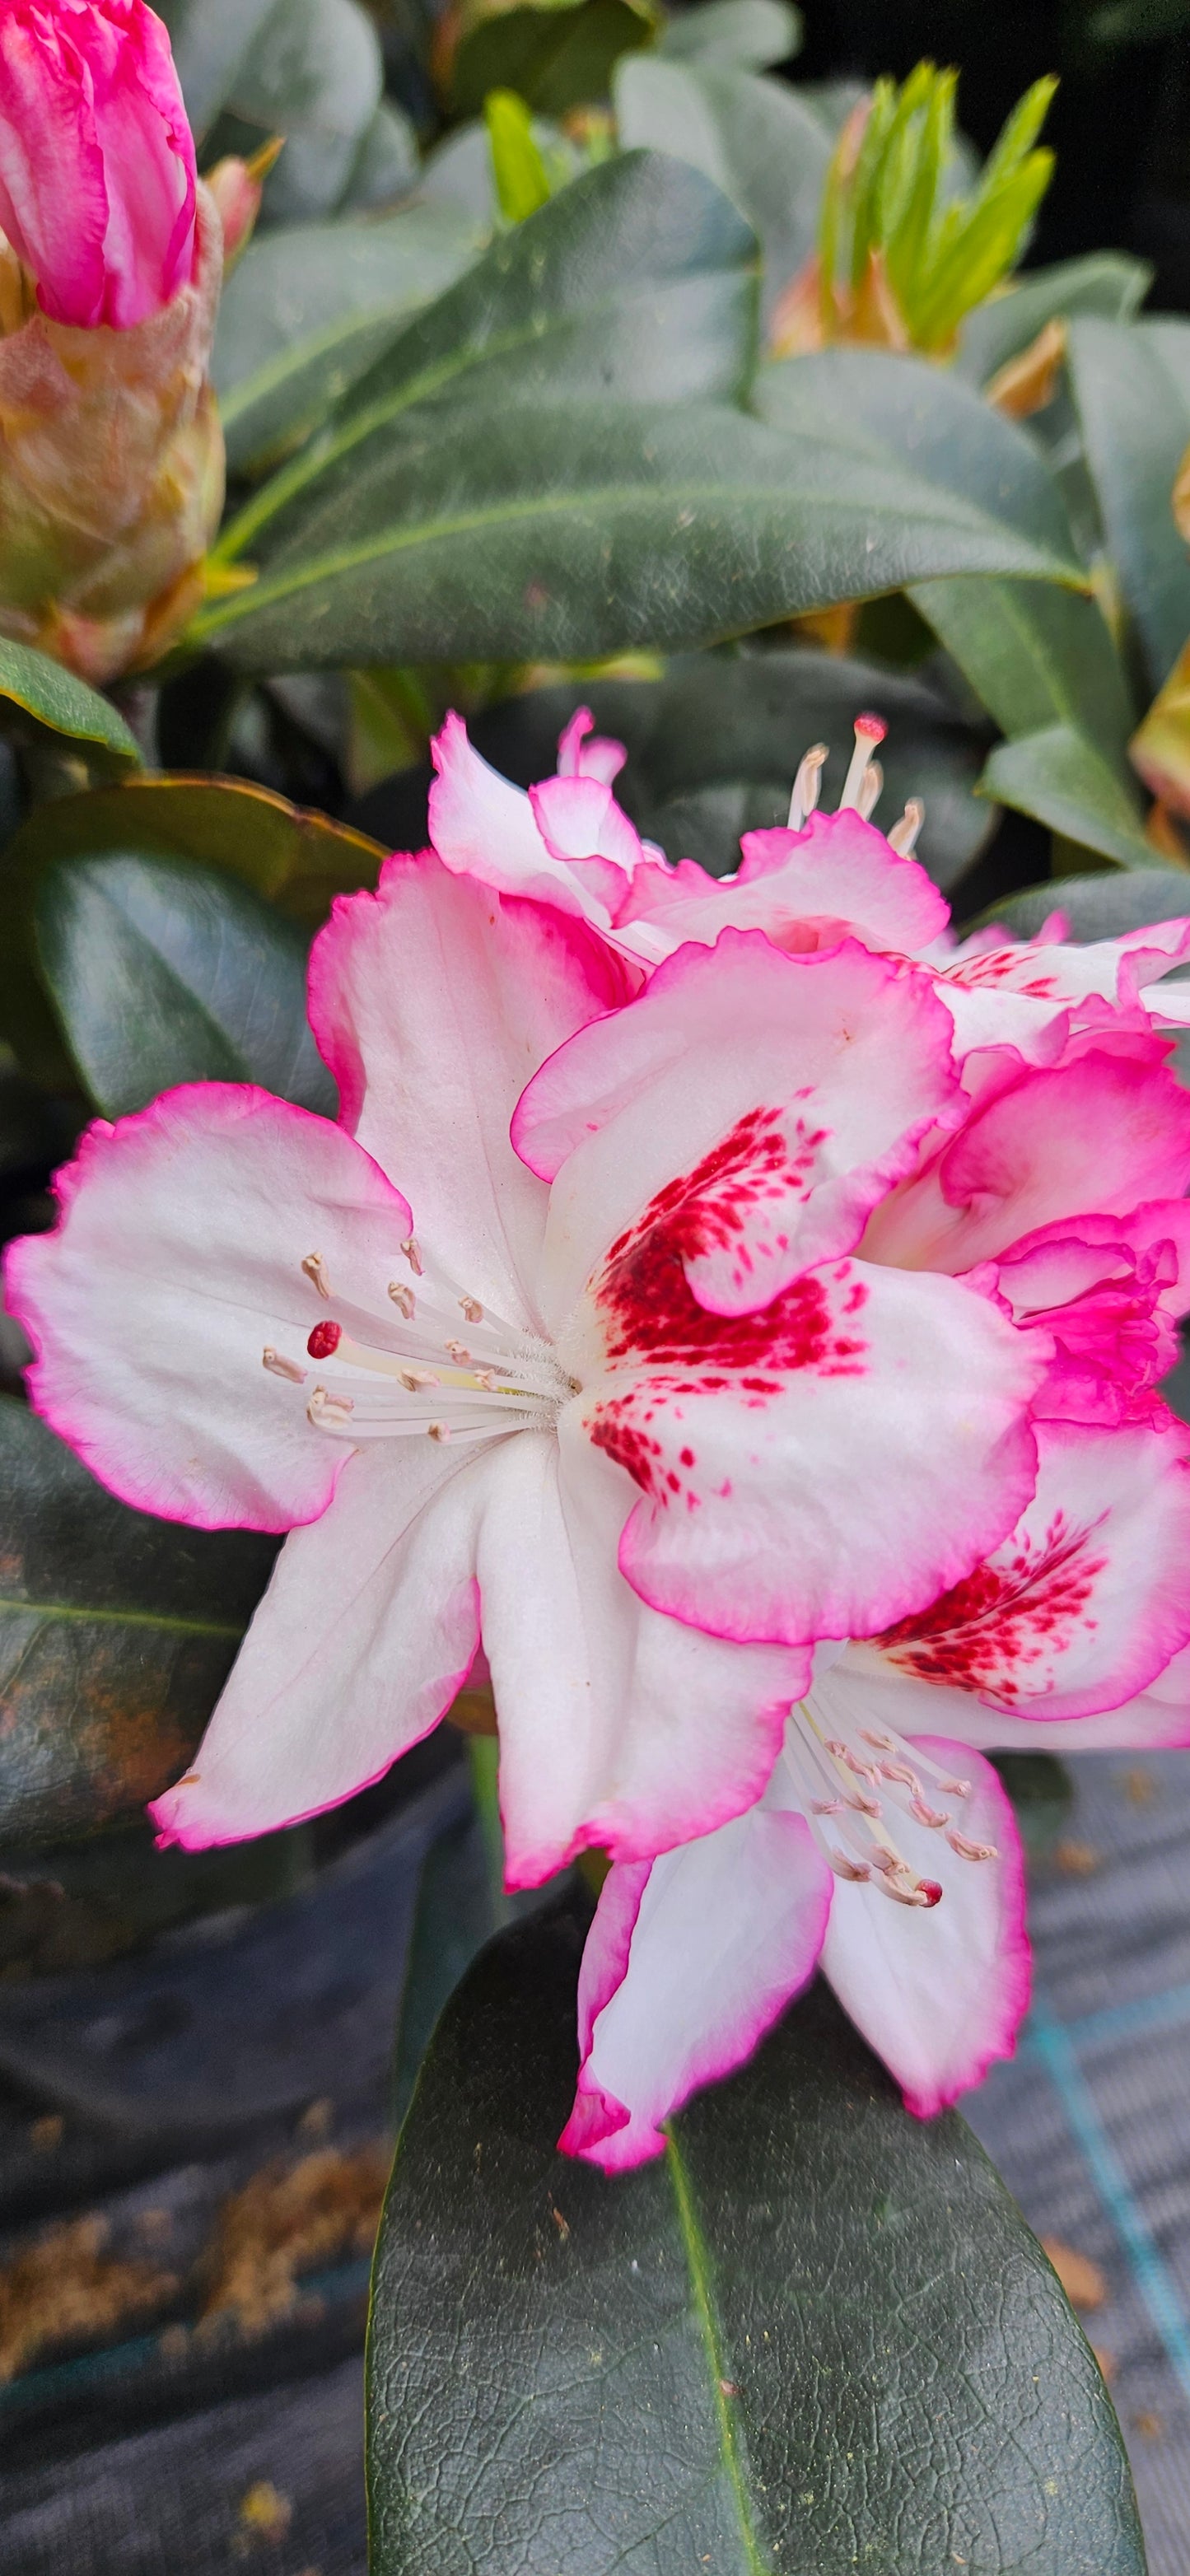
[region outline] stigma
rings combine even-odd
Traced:
[[[575,1382],[563,1371],[549,1342],[508,1322],[434,1264],[414,1237],[400,1243],[403,1273],[379,1286],[374,1300],[362,1305],[338,1293],[331,1265],[320,1252],[306,1254],[297,1267],[319,1307],[305,1337],[305,1358],[316,1363],[318,1379],[304,1404],[311,1429],[356,1445],[370,1438],[421,1436],[439,1442],[484,1440],[523,1428],[551,1428],[561,1407],[576,1390]],[[269,1373],[304,1388],[310,1372],[300,1361],[269,1344],[261,1359]]]

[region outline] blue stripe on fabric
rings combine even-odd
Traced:
[[[1190,1984],[1182,1984],[1158,1994],[1067,2019],[1064,2026],[1077,2040],[1080,2049],[1099,2046],[1118,2038],[1139,2036],[1190,2019]],[[1027,2027],[1020,2046],[1027,2054],[1029,2047],[1029,2032]]]
[[[1103,2126],[1067,2030],[1053,2018],[1044,2004],[1036,1998],[1030,2017],[1029,2036],[1032,2053],[1041,2060],[1055,2088],[1071,2130],[1081,2150],[1128,2258],[1141,2294],[1184,2395],[1190,2403],[1190,2331],[1179,2294]]]

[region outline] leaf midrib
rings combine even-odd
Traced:
[[[724,2386],[728,2378],[718,2316],[714,2304],[709,2251],[699,2223],[691,2183],[673,2130],[667,2134],[666,2164],[673,2190],[690,2279],[695,2313],[708,2363],[722,2462],[730,2486],[750,2576],[771,2576],[771,2570],[762,2555],[745,2480],[735,2420]]]
[[[389,395],[365,407],[315,453],[299,456],[230,522],[213,551],[212,560],[221,563],[236,560],[244,548],[293,499],[365,439],[468,373],[478,375],[492,361],[528,348],[539,349],[560,331],[591,323],[669,285],[684,284],[699,278],[738,277],[756,273],[757,263],[740,261],[729,267],[705,267],[641,280],[632,293],[611,282],[601,299],[550,313],[544,323],[529,321],[503,333],[495,333],[478,347],[473,339],[430,364]],[[416,327],[416,314],[409,317],[409,328]]]
[[[258,583],[193,620],[186,640],[197,643],[253,615],[258,609],[297,594],[319,582],[422,544],[515,521],[590,508],[661,502],[667,509],[676,505],[796,502],[800,496],[804,506],[847,507],[846,495],[796,494],[772,482],[753,486],[726,480],[711,485],[647,483],[570,488],[559,494],[530,494],[449,518],[423,520],[406,529],[383,531],[380,537],[299,564],[288,574]],[[1035,547],[1036,567],[988,578],[1059,581],[1075,588],[1075,570]],[[1007,541],[1014,533],[967,504],[968,515],[956,517],[954,509],[941,514],[939,525],[958,526],[969,536],[995,535]],[[867,518],[899,524],[904,517],[904,505],[868,503]]]
[[[237,1641],[243,1636],[245,1624],[176,1616],[172,1614],[0,1596],[0,1615],[13,1614],[44,1620],[54,1619],[85,1624],[95,1623],[165,1631],[172,1634],[195,1635]]]

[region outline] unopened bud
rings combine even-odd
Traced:
[[[203,596],[205,553],[223,507],[224,445],[207,372],[223,267],[223,228],[215,204],[195,177],[194,149],[164,27],[142,0],[5,0],[0,15],[0,303],[0,635],[37,646],[99,685],[158,659]]]

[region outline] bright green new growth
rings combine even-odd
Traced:
[[[548,165],[533,132],[531,110],[515,90],[499,89],[488,92],[484,102],[484,117],[488,133],[495,189],[501,214],[507,223],[520,223],[548,202],[554,189]]]
[[[820,222],[819,251],[825,337],[834,338],[866,302],[891,303],[909,344],[930,354],[947,350],[964,316],[993,292],[1014,269],[1053,171],[1054,155],[1035,143],[1058,83],[1050,76],[1033,83],[1008,119],[971,195],[957,194],[953,180],[956,73],[922,61],[901,86],[884,77],[843,130],[827,179]],[[894,335],[861,326],[863,338]]]

